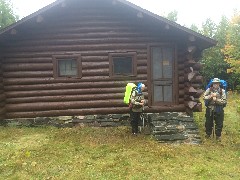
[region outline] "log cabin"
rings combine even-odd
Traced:
[[[128,108],[123,102],[125,87],[128,82],[143,82],[147,87],[145,95],[148,102],[145,111],[150,113],[161,112],[196,112],[201,111],[202,105],[198,98],[202,95],[201,85],[204,78],[198,73],[202,65],[198,62],[203,50],[216,45],[216,41],[169,20],[148,11],[125,0],[58,0],[53,3],[1,30],[0,35],[0,118],[25,118],[105,114],[119,114],[128,112]]]

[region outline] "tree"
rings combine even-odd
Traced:
[[[233,89],[239,82],[240,84],[240,12],[235,12],[233,17],[232,18],[230,23],[230,27],[227,32],[226,41],[226,43],[222,50],[224,57],[225,62],[229,64],[228,72],[231,77],[231,82],[233,85]]]
[[[168,14],[166,17],[167,19],[175,22],[177,21],[177,18],[178,12],[175,10],[169,13]]]
[[[1,29],[17,21],[19,17],[18,16],[14,14],[11,2],[10,0],[0,0],[0,29]]]
[[[204,64],[202,71],[201,69],[201,74],[202,74],[205,80],[205,84],[211,79],[215,77],[217,77],[223,79],[228,80],[227,70],[228,66],[228,64],[224,59],[224,55],[221,49],[225,46],[226,32],[228,29],[228,21],[226,17],[222,17],[221,21],[217,26],[214,22],[209,19],[207,19],[205,23],[203,23],[201,32],[200,33],[214,39],[218,42],[216,46],[208,49],[204,50],[202,58],[200,62]]]

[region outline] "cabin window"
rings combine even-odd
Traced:
[[[53,68],[54,66],[53,72],[54,72],[53,74],[55,78],[81,78],[82,76],[82,71],[81,56],[79,55],[56,55],[54,56],[53,57]]]
[[[136,67],[137,69],[136,61],[136,57],[137,57],[135,52],[131,53],[131,52],[127,53],[111,53],[109,54],[110,68],[110,76],[136,76],[137,74],[137,72]]]

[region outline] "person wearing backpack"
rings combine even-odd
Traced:
[[[223,126],[224,116],[224,108],[227,102],[226,98],[226,94],[225,90],[220,87],[220,82],[221,80],[217,78],[213,78],[211,86],[205,91],[203,98],[205,101],[206,108],[206,112],[205,117],[206,117],[205,126],[206,138],[210,138],[211,137],[214,126],[214,122],[215,124],[215,131],[216,139],[217,141],[221,141],[221,135]]]
[[[137,87],[133,89],[130,99],[131,108],[130,111],[132,118],[131,120],[132,134],[135,135],[138,133],[138,125],[140,120],[140,116],[143,111],[145,102],[144,96],[142,92],[145,88],[145,85],[142,83],[138,83]]]

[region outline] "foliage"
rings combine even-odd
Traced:
[[[18,16],[14,14],[11,2],[10,0],[0,0],[0,29],[2,29],[7,26],[17,21],[19,17]]]
[[[201,73],[204,77],[205,81],[206,81],[205,84],[211,79],[215,77],[217,77],[226,80],[228,79],[226,69],[228,68],[228,64],[224,61],[224,56],[221,50],[224,46],[225,42],[225,34],[228,28],[228,22],[226,18],[222,17],[221,21],[218,26],[212,21],[209,19],[205,20],[207,21],[202,25],[202,30],[199,32],[202,33],[202,34],[217,40],[218,41],[217,45],[204,51],[203,54],[201,61],[204,65],[202,70]]]
[[[167,19],[175,22],[177,21],[177,18],[178,12],[175,10],[169,13],[168,14],[166,17]]]
[[[137,136],[132,136],[129,127],[124,127],[106,128],[100,127],[96,128],[86,127],[65,128],[43,127],[34,128],[18,127],[0,127],[0,179],[120,179],[180,179],[235,179],[239,179],[240,142],[239,135],[240,124],[236,108],[236,101],[240,96],[236,94],[230,94],[228,98],[229,102],[225,110],[225,118],[223,132],[222,143],[217,143],[214,139],[208,140],[204,140],[204,112],[195,114],[197,122],[200,128],[200,134],[204,142],[200,145],[180,144],[163,144],[156,141],[150,136],[141,135]]]
[[[235,12],[234,16],[232,18],[230,23],[230,27],[227,33],[226,39],[226,43],[222,51],[224,54],[225,61],[229,64],[228,73],[234,77],[235,77],[233,83],[239,82],[240,80],[240,13]]]

